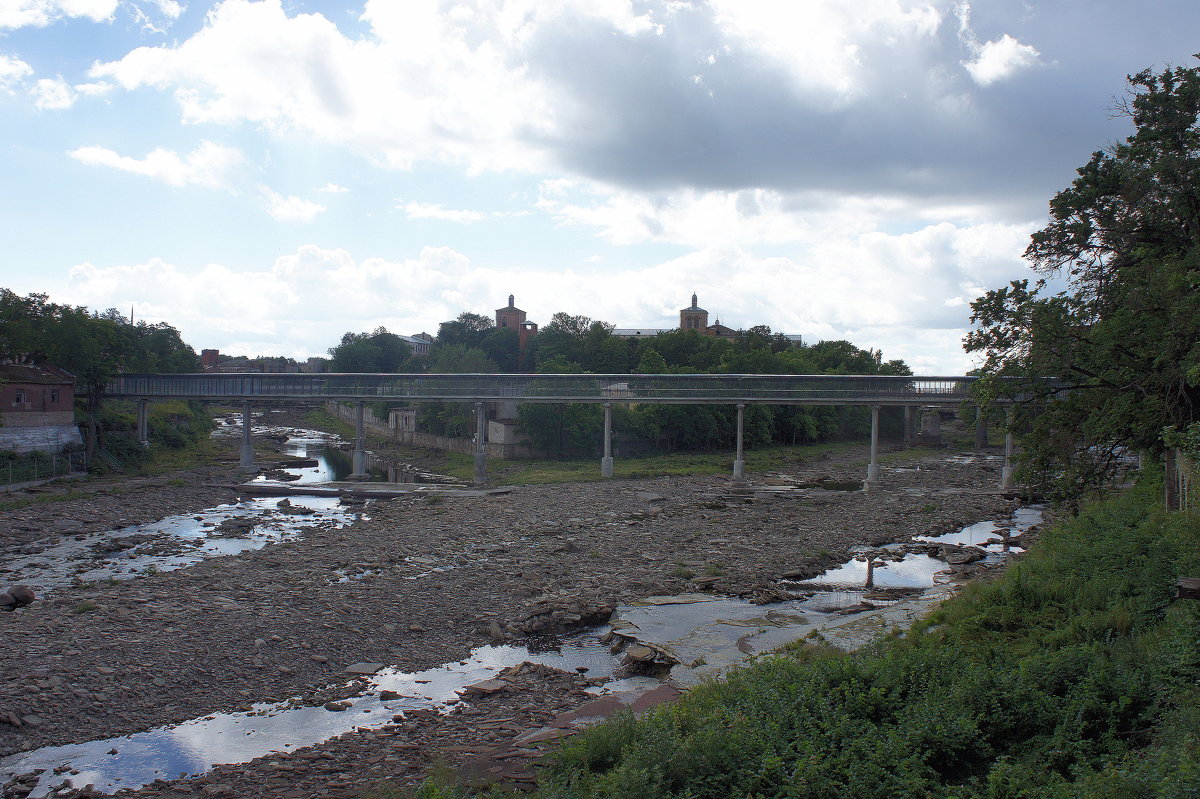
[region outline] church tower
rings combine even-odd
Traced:
[[[698,306],[698,300],[697,296],[694,292],[691,298],[691,306],[680,311],[680,329],[687,330],[697,330],[700,334],[704,335],[708,326],[708,312]]]
[[[508,298],[508,303],[507,307],[496,309],[495,318],[497,328],[510,328],[518,331],[526,320],[526,312],[520,309],[515,307],[515,297],[511,293]]]

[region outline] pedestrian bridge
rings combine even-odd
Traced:
[[[889,405],[908,406],[955,405],[970,400],[970,385],[978,378],[967,376],[940,377],[835,375],[771,375],[489,374],[204,374],[127,374],[112,379],[104,391],[106,397],[140,399],[183,398],[215,401],[228,400],[448,401],[463,402],[609,403],[716,404]]]
[[[104,397],[138,400],[138,435],[145,441],[148,437],[148,402],[158,399],[187,399],[222,402],[240,402],[243,406],[242,468],[254,470],[250,407],[256,403],[334,401],[358,404],[353,479],[366,479],[363,413],[365,402],[469,402],[475,404],[475,482],[481,486],[486,480],[486,403],[601,403],[604,407],[602,476],[612,477],[611,410],[613,403],[735,405],[737,409],[736,451],[732,474],[737,480],[744,476],[743,431],[746,404],[798,405],[862,405],[871,407],[871,445],[866,484],[878,485],[880,470],[878,463],[879,410],[883,406],[904,406],[906,442],[913,408],[956,405],[972,400],[971,385],[977,378],[969,376],[907,376],[707,374],[688,375],[636,374],[374,374],[370,373],[266,374],[203,373],[199,374],[129,374],[116,377],[105,386]],[[1006,461],[1002,483],[1006,487],[1012,472],[1008,462],[1012,449],[1011,434],[1006,442]],[[981,431],[985,416],[977,411],[977,427]]]

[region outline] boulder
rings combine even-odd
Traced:
[[[8,589],[8,595],[13,598],[17,607],[22,607],[30,605],[35,600],[36,596],[33,590],[27,586],[20,585]]]

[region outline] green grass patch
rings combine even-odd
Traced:
[[[731,475],[733,466],[734,452],[683,452],[670,454],[614,459],[613,476],[619,479],[649,479],[668,476],[698,476]],[[601,481],[600,458],[592,457],[565,460],[537,459],[513,461],[491,459],[487,461],[488,483],[514,485]],[[746,451],[747,473],[786,471],[829,452],[842,452],[861,444],[843,442],[797,446],[772,446]],[[444,473],[462,480],[472,480],[474,473],[473,456],[454,453],[447,455],[445,463],[439,467]]]
[[[303,416],[303,426],[333,433],[352,442],[356,436],[355,426],[344,421],[340,418],[329,413],[323,409],[313,409]]]
[[[73,489],[69,489],[60,493],[44,494],[16,497],[0,502],[0,512],[25,508],[33,505],[45,503],[65,502],[94,497],[96,492]]]

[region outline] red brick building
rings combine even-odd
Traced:
[[[14,450],[24,452],[33,450],[58,451],[68,444],[81,444],[82,440],[74,419],[74,398],[75,378],[70,373],[49,365],[36,366],[25,364],[0,364],[0,449]]]

